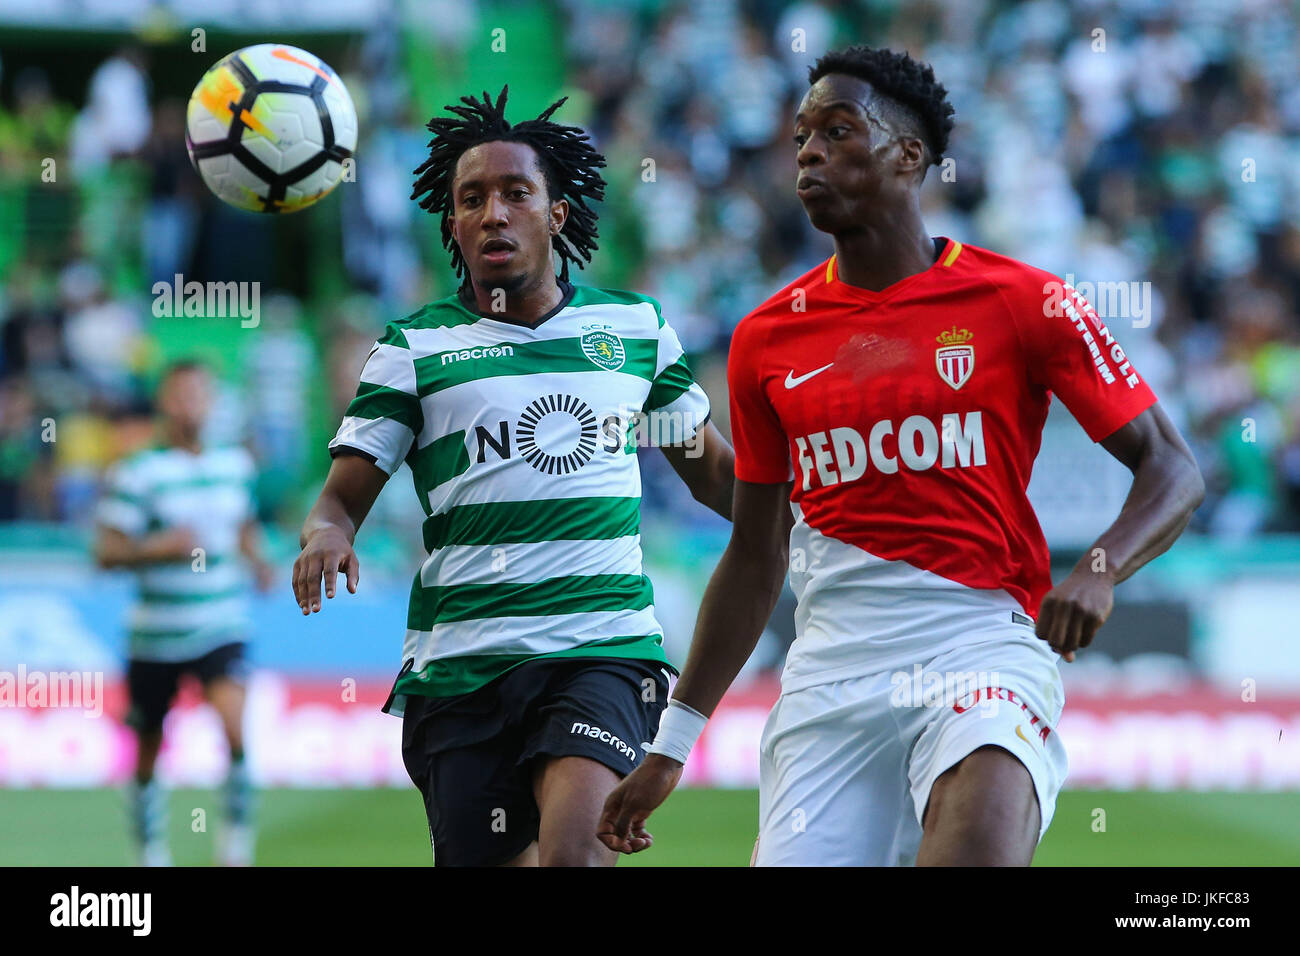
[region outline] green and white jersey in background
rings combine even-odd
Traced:
[[[98,504],[97,522],[136,537],[183,526],[192,529],[200,553],[181,560],[141,566],[134,570],[140,590],[131,614],[128,655],[135,660],[176,661],[195,659],[224,644],[247,639],[249,624],[246,602],[247,586],[239,553],[240,528],[254,515],[252,487],[256,472],[250,454],[240,447],[205,449],[197,455],[180,448],[156,448],[142,451],[118,463],[108,472],[105,495]]]
[[[534,327],[480,315],[456,295],[434,302],[389,326],[366,360],[358,390],[329,449],[359,451],[390,475],[406,460],[424,512],[423,539],[428,556],[413,580],[401,673],[388,711],[401,715],[406,694],[440,697],[468,693],[524,661],[545,657],[619,657],[668,663],[654,612],[652,585],[643,572],[639,530],[640,476],[636,454],[636,421],[654,444],[688,441],[708,419],[709,401],[687,366],[681,345],[653,299],[632,293],[564,285],[561,304]]]

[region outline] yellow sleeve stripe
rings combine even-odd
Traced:
[[[952,249],[944,259],[942,264],[946,267],[951,266],[960,254],[962,250],[962,243],[954,241]]]

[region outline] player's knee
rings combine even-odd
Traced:
[[[539,865],[543,867],[593,867],[613,865],[617,859],[617,853],[608,849],[593,837],[589,845],[586,841],[570,841],[539,847]]]

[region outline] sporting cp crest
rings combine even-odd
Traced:
[[[936,336],[941,347],[936,350],[936,367],[941,378],[955,390],[959,389],[965,384],[972,374],[974,362],[974,349],[972,345],[967,344],[973,337],[973,333],[965,329],[957,330],[954,324],[952,329]]]
[[[608,326],[602,328],[598,326],[580,336],[580,341],[583,352],[593,363],[602,368],[611,371],[617,370],[623,366],[626,356],[625,349],[619,337],[605,330]]]

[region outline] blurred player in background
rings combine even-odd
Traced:
[[[942,160],[953,111],[930,68],[889,50],[854,47],[819,59],[794,122],[798,195],[813,226],[834,237],[834,255],[750,312],[733,334],[728,367],[737,475],[732,538],[705,594],[690,655],[649,756],[610,796],[600,836],[612,848],[632,853],[651,845],[644,821],[674,788],[691,745],[757,642],[789,567],[798,629],[761,742],[758,865],[1028,864],[1050,820],[1067,760],[1056,728],[1065,698],[1054,652],[1070,662],[1112,611],[1114,586],[1171,546],[1205,492],[1190,451],[1095,310],[1055,276],[986,250],[927,234],[918,193],[928,167]],[[1052,589],[1048,550],[1025,492],[1053,392],[1093,439],[1134,473],[1121,513],[1063,582]]]
[[[218,713],[230,751],[230,765],[224,788],[226,820],[219,834],[219,861],[227,865],[252,865],[255,840],[250,816],[251,791],[245,759],[241,724],[245,693],[246,586],[238,557],[247,558],[260,590],[269,588],[273,573],[264,559],[251,489],[255,474],[252,458],[242,447],[205,448],[201,438],[212,400],[212,376],[204,364],[186,359],[165,370],[157,390],[158,438],[157,445],[132,455],[111,469],[98,511],[97,562],[103,568],[127,568],[136,574],[140,589],[131,619],[127,680],[130,708],[128,719],[138,738],[137,762],[130,794],[134,836],[144,865],[168,865],[166,795],[154,772],[163,737],[163,723],[183,674],[200,680],[205,697]]]
[[[729,518],[733,477],[732,449],[708,421],[709,400],[694,380],[678,339],[653,299],[634,293],[577,286],[569,281],[569,264],[591,260],[597,221],[587,202],[603,197],[602,159],[581,131],[549,120],[563,99],[535,119],[512,126],[504,119],[505,89],[497,101],[463,98],[450,118],[434,117],[430,158],[418,170],[414,194],[436,216],[462,285],[457,293],[390,324],[367,358],[356,397],[329,449],[334,458],[323,492],[305,522],[293,584],[304,614],[319,610],[323,574],[325,597],[332,597],[340,571],[354,593],[359,576],[353,537],[389,476],[406,460],[426,517],[423,532],[428,557],[414,580],[401,670],[385,711],[403,716],[403,756],[409,775],[423,794],[436,865],[612,865],[618,857],[594,837],[605,795],[640,762],[667,700],[669,667],[640,550],[638,433],[660,448],[697,500]]]

